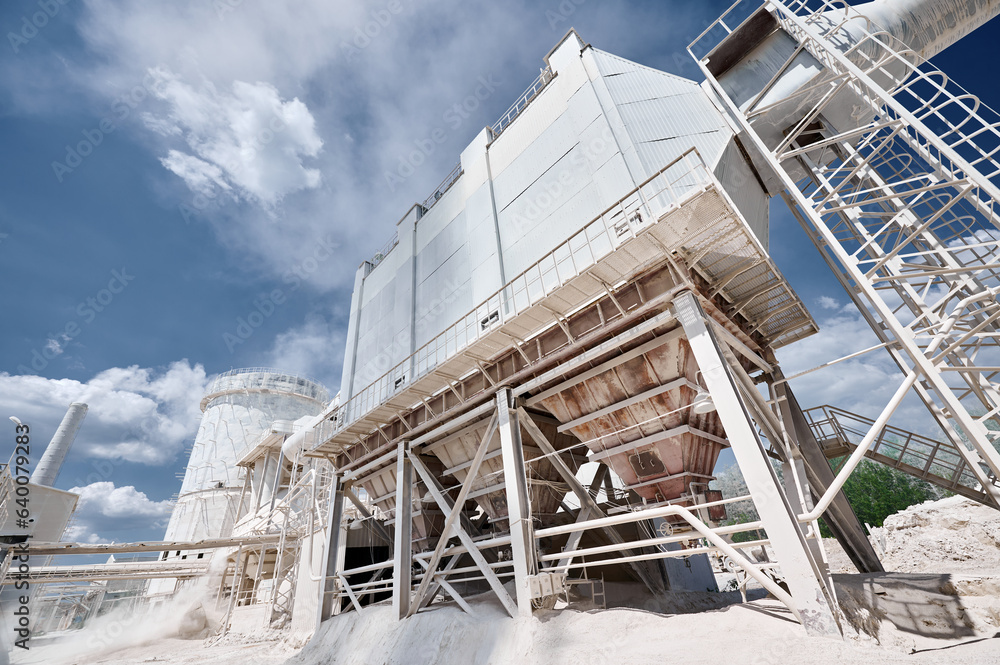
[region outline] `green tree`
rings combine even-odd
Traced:
[[[846,482],[843,489],[848,500],[860,521],[875,527],[882,527],[885,518],[910,506],[930,500],[936,500],[947,494],[926,482],[891,467],[864,458]],[[825,524],[821,524],[821,530],[824,536],[832,536]],[[838,468],[842,460],[837,460],[833,468]]]

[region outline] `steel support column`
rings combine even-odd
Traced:
[[[412,579],[412,503],[413,467],[407,456],[408,441],[401,441],[398,446],[396,469],[395,530],[394,546],[393,589],[392,601],[393,611],[398,619],[402,619],[409,615]]]
[[[338,473],[333,480],[333,491],[327,524],[326,562],[324,568],[324,578],[321,586],[320,610],[318,614],[317,631],[320,623],[335,614],[339,614],[340,603],[339,599],[334,599],[333,594],[336,590],[336,576],[340,567],[340,554],[347,542],[342,542],[343,535],[341,525],[343,516],[344,500],[344,478]]]
[[[802,410],[795,397],[780,371],[776,370],[773,376],[777,383],[772,385],[786,431],[801,455],[808,482],[816,497],[823,496],[835,480],[835,476],[818,441],[813,434]],[[884,569],[861,524],[842,489],[823,516],[831,531],[861,573],[884,572]]]
[[[535,573],[537,566],[530,505],[518,416],[514,406],[512,390],[503,387],[496,395],[499,433],[501,442],[505,491],[507,503],[518,615],[530,616],[532,612],[530,588],[530,576]]]
[[[841,638],[841,632],[833,612],[822,574],[812,557],[795,515],[770,464],[763,444],[743,402],[718,342],[707,324],[707,319],[694,294],[687,290],[674,298],[673,306],[682,325],[707,387],[715,403],[735,456],[775,552],[804,628],[811,635]]]
[[[518,407],[519,422],[527,434],[539,447],[579,499],[581,506],[577,521],[582,522],[588,519],[606,517],[593,497],[603,481],[610,501],[612,488],[607,466],[602,462],[589,491],[583,486],[546,438],[529,413],[522,407]],[[662,594],[668,587],[669,581],[664,579],[661,567],[648,562],[639,561],[629,564],[637,579],[645,585],[653,595]],[[568,554],[576,549],[583,534],[582,530],[571,533],[564,549]],[[615,528],[607,528],[602,531],[612,543],[622,544],[626,541]],[[568,566],[574,558],[571,553],[566,558],[559,561],[558,567]],[[640,551],[624,550],[621,556],[630,556]]]

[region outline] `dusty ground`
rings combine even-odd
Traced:
[[[445,603],[403,622],[394,621],[390,607],[376,606],[330,620],[312,642],[274,635],[254,640],[232,636],[211,645],[201,615],[189,607],[151,623],[120,618],[66,642],[15,654],[15,663],[57,665],[120,665],[142,663],[249,665],[286,662],[290,665],[318,665],[322,663],[433,665],[493,663],[542,664],[661,664],[678,654],[685,665],[732,663],[762,665],[774,663],[866,665],[927,664],[1000,665],[1000,513],[954,498],[911,508],[887,520],[885,529],[875,535],[888,574],[858,575],[841,550],[828,546],[832,569],[846,573],[836,575],[839,599],[849,625],[845,641],[808,638],[782,605],[766,598],[697,613],[663,614],[719,606],[738,599],[738,594],[693,594],[652,612],[632,608],[585,612],[571,610],[540,612],[530,619],[510,620],[488,595],[474,600],[475,617]],[[172,638],[180,629],[193,639]]]
[[[916,505],[887,518],[883,527],[874,529],[871,539],[886,571],[965,575],[1000,576],[1000,515],[997,511],[962,497],[954,496],[947,499]],[[852,573],[858,572],[834,538],[823,540],[833,573]]]

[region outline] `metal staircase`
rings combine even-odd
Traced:
[[[926,63],[910,49],[846,5],[817,1],[760,5],[745,23],[770,19],[799,45],[756,97],[737,105],[712,72],[712,57],[699,59],[708,81],[785,190],[781,195],[903,373],[904,379],[877,421],[885,423],[912,388],[939,424],[963,463],[959,476],[967,472],[986,490],[986,502],[1000,507],[1000,489],[992,481],[1000,474],[997,417],[1000,412],[1000,222],[1000,117]],[[772,87],[804,57],[816,65],[817,74],[778,103],[761,104]],[[724,38],[737,32],[720,20]],[[867,438],[884,436],[874,427]]]
[[[988,506],[994,507],[989,494],[978,482],[961,453],[951,443],[938,441],[897,427],[888,426],[883,429],[866,453],[866,457]],[[851,454],[874,424],[873,420],[839,408],[826,405],[804,411],[810,427],[828,459],[834,459]],[[991,482],[994,487],[1000,486],[1000,482],[994,477]]]

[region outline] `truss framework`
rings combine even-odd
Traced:
[[[804,50],[823,65],[823,71],[795,93],[802,112],[783,121],[789,126],[776,146],[767,143],[755,129],[763,121],[780,124],[781,105],[759,106],[760,101],[779,75],[742,109],[728,97],[704,59],[699,62],[709,82],[786,188],[782,196],[905,376],[900,392],[913,387],[994,506],[1000,508],[1000,455],[996,447],[1000,409],[1000,303],[1000,221],[996,215],[1000,196],[1000,118],[892,37],[847,7],[825,2],[773,2],[768,5],[781,27],[800,44],[779,74]],[[852,108],[853,123],[843,123],[843,106]],[[722,33],[733,33],[721,20]]]
[[[711,521],[710,510],[751,497],[706,501],[689,497],[612,512],[594,498],[608,470],[602,465],[589,490],[576,479],[576,472],[540,428],[535,414],[527,406],[535,396],[573,380],[567,378],[599,365],[574,359],[564,363],[545,375],[514,387],[498,389],[490,406],[475,412],[474,417],[453,419],[411,441],[401,440],[389,460],[382,460],[363,472],[339,479],[336,496],[343,497],[353,484],[364,482],[365,473],[380,474],[386,463],[394,465],[395,490],[393,559],[346,570],[338,556],[337,535],[328,547],[327,584],[323,593],[324,619],[345,609],[361,610],[367,596],[391,592],[395,610],[400,619],[413,615],[441,596],[474,613],[461,591],[469,582],[486,582],[510,616],[528,615],[543,599],[545,581],[564,579],[567,572],[607,564],[636,566],[637,577],[656,592],[665,590],[650,564],[658,560],[717,551],[783,601],[812,635],[840,636],[833,593],[815,528],[802,530],[799,516],[810,508],[798,499],[802,487],[789,499],[767,460],[767,448],[753,423],[764,418],[734,374],[743,371],[736,356],[748,352],[735,340],[728,341],[691,292],[682,290],[673,300],[669,317],[681,322],[680,330],[695,350],[762,519],[758,522],[722,527]],[[538,527],[532,519],[527,478],[532,461],[523,456],[522,432],[552,461],[581,506],[566,523]],[[508,510],[509,532],[497,535],[481,531],[474,515],[462,513],[473,490],[482,482],[481,469],[492,441],[500,440],[504,473],[501,481]],[[426,450],[476,426],[481,434],[462,482],[447,488],[431,467]],[[418,479],[445,518],[440,538],[426,551],[413,551],[412,542]],[[623,538],[617,527],[645,524],[656,518],[670,519],[671,533],[650,538]],[[775,582],[774,562],[758,562],[745,551],[766,544],[778,553],[785,590]],[[763,528],[769,538],[734,545],[731,534]],[[582,534],[596,529],[604,533],[608,544],[581,546]],[[685,549],[667,550],[671,543],[684,543]],[[513,595],[502,583],[513,578]],[[626,330],[620,336],[627,340],[635,334]],[[553,539],[564,539],[559,546],[552,550]]]

